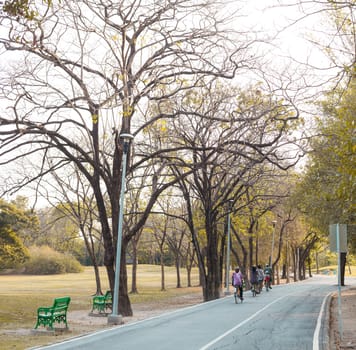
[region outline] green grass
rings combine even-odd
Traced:
[[[34,326],[36,322],[36,311],[39,306],[50,306],[56,296],[70,296],[71,300],[69,312],[73,310],[84,310],[90,312],[91,308],[91,297],[96,290],[93,268],[85,268],[85,272],[73,274],[39,276],[19,275],[0,275],[0,349],[5,350],[20,350],[61,340],[78,334],[75,329],[71,329],[71,333],[67,333],[63,335],[34,335],[29,332]],[[161,282],[160,267],[151,265],[139,265],[137,277],[139,294],[130,295],[131,304],[136,304],[159,300],[168,300],[176,296],[192,292],[200,292],[201,288],[176,288],[176,272],[174,267],[165,267],[165,281],[166,291],[161,291]],[[100,269],[102,288],[104,293],[109,287],[105,269]],[[198,273],[196,268],[192,275],[192,286],[198,286]],[[186,271],[181,268],[181,277],[182,285],[186,286]],[[129,290],[131,285],[131,268],[129,265],[128,270]]]
[[[330,266],[319,268],[319,273],[322,274],[332,275],[337,273],[338,267],[337,265],[330,265]],[[346,265],[345,272],[345,278],[350,277],[356,277],[356,266],[352,266]],[[312,272],[315,273],[316,273],[316,269],[313,269]]]

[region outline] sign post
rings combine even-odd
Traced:
[[[347,225],[336,223],[338,224],[333,224],[329,226],[329,230],[330,250],[335,252],[337,252],[338,266],[338,325],[340,337],[342,341],[343,333],[342,315],[341,308],[341,252],[347,252]]]

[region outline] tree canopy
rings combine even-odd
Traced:
[[[24,245],[20,236],[23,235],[27,228],[33,227],[33,217],[15,205],[0,199],[0,268],[13,268],[26,261],[29,257],[27,249]]]
[[[356,129],[355,123],[356,109],[356,90],[355,79],[352,79],[346,90],[341,90],[328,94],[322,105],[324,116],[319,119],[318,135],[313,142],[313,149],[306,167],[306,172],[299,189],[299,207],[314,225],[327,235],[329,231],[329,224],[341,223],[349,225],[351,244],[355,250],[355,242],[350,234],[355,231],[355,200],[356,188],[355,184],[356,168],[356,147],[355,143]]]

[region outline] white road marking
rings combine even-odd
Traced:
[[[321,325],[321,323],[325,307],[325,304],[327,299],[332,292],[331,292],[325,296],[320,310],[318,318],[316,327],[314,332],[313,341],[313,350],[319,350],[319,340]]]
[[[275,300],[258,311],[245,320],[234,327],[213,340],[198,350],[205,350],[219,341],[237,329],[241,327],[248,322],[264,311],[271,306],[281,300],[287,297],[289,295],[285,295]]]

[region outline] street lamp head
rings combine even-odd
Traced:
[[[273,226],[276,226],[277,221],[275,220],[272,221]]]
[[[228,199],[227,203],[228,201],[228,206],[229,210],[231,210],[233,205],[234,201],[233,199]]]
[[[130,146],[130,144],[131,140],[135,137],[131,134],[127,133],[122,133],[118,136],[123,140],[123,152],[127,154]]]
[[[129,141],[133,139],[135,137],[131,134],[127,133],[123,133],[118,136],[125,141]]]

